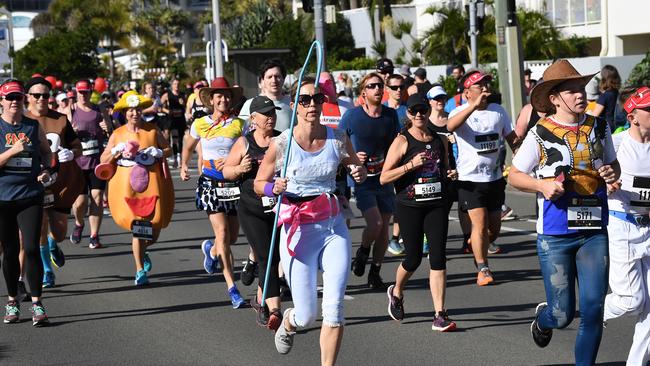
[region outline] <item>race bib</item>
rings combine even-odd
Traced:
[[[262,196],[261,198],[262,202],[262,205],[264,209],[264,213],[268,213],[272,212],[272,211],[275,206],[277,202],[277,198],[275,197]]]
[[[132,223],[132,234],[134,238],[142,239],[147,240],[153,240],[153,228],[151,222],[138,220],[134,220]]]
[[[215,190],[218,200],[223,201],[234,201],[239,199],[240,193],[240,189],[235,183],[229,182],[219,182]]]
[[[436,200],[442,198],[442,187],[441,182],[437,181],[433,178],[418,178],[418,182],[414,186],[414,193],[415,191],[414,199],[419,202]]]
[[[383,155],[378,155],[380,156],[369,157],[366,163],[367,173],[368,174],[366,175],[370,177],[380,175],[383,168],[384,162],[385,160]]]
[[[99,141],[97,140],[86,140],[88,141],[83,141],[81,142],[82,148],[82,155],[86,156],[99,154],[100,152]]]
[[[475,147],[478,154],[488,154],[496,152],[499,150],[499,134],[493,133],[494,134],[475,135]]]
[[[637,207],[643,207],[645,208],[650,207],[650,178],[644,177],[633,177],[633,181],[632,186],[630,190],[633,194],[630,200],[630,206]]]
[[[21,152],[8,160],[4,167],[4,171],[7,173],[22,174],[28,174],[31,172],[32,164],[32,158],[28,152]]]
[[[602,209],[600,201],[597,197],[588,197],[584,198],[573,198],[567,208],[568,229],[577,230],[598,230],[602,228]]]

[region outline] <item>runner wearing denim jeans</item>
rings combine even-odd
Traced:
[[[620,181],[609,187],[611,192],[608,200],[610,220],[608,224],[610,260],[609,283],[612,292],[605,299],[604,321],[626,315],[638,315],[638,320],[635,327],[633,340],[626,365],[646,365],[650,358],[650,264],[650,87],[644,87],[636,89],[622,91],[621,98],[630,125],[630,129],[614,135],[613,139],[621,167]]]
[[[603,307],[607,288],[608,254],[608,237],[606,227],[608,220],[607,190],[605,185],[615,182],[620,172],[609,130],[605,121],[583,114],[586,107],[585,85],[593,75],[581,76],[567,60],[560,60],[548,68],[543,75],[544,82],[537,85],[531,94],[531,101],[536,110],[547,113],[527,135],[513,160],[509,180],[514,187],[524,191],[537,193],[539,211],[537,248],[547,301],[537,306],[535,319],[530,326],[533,340],[540,347],[546,347],[551,340],[552,330],[567,327],[575,316],[575,281],[579,282],[580,323],[575,346],[576,365],[594,365],[602,334]],[[536,177],[529,176],[532,171]]]
[[[344,324],[343,301],[348,276],[351,242],[338,200],[334,194],[336,187],[336,176],[339,164],[343,164],[350,169],[350,173],[357,184],[365,179],[366,173],[343,130],[330,128],[320,124],[320,112],[326,97],[315,89],[315,78],[305,77],[300,85],[296,82],[292,88],[292,101],[299,92],[297,110],[297,123],[293,130],[287,130],[273,140],[263,159],[254,183],[255,192],[260,195],[275,196],[285,192],[279,214],[280,258],[291,289],[294,307],[285,311],[284,318],[275,335],[276,350],[282,355],[290,352],[296,330],[307,326],[315,321],[318,308],[317,274],[320,270],[323,274],[323,297],[322,302],[323,322],[320,336],[321,362],[324,366],[335,364],[342,340]],[[282,168],[286,158],[288,162],[285,178],[273,178]],[[289,155],[285,156],[287,144],[292,144]]]

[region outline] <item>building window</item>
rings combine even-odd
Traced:
[[[543,10],[555,26],[575,26],[593,23],[599,23],[601,20],[601,0],[543,0]]]

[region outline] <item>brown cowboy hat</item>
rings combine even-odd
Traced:
[[[231,105],[237,103],[243,94],[243,89],[238,86],[231,87],[226,78],[222,77],[217,77],[210,83],[210,87],[204,87],[199,90],[199,97],[202,103],[206,106],[212,106],[212,96],[215,92],[222,91],[231,91]]]
[[[535,110],[544,113],[552,113],[555,108],[551,103],[549,99],[549,95],[553,89],[564,81],[573,80],[581,80],[585,86],[596,73],[582,76],[567,60],[562,59],[555,62],[544,71],[543,76],[543,81],[535,86],[532,90],[530,96],[531,103]]]

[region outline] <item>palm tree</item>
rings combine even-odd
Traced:
[[[426,32],[421,41],[422,52],[424,60],[430,64],[444,64],[467,63],[469,60],[469,46],[466,34],[465,21],[463,12],[460,8],[449,7],[432,6],[426,9],[425,13],[432,15],[436,22],[435,26]]]

